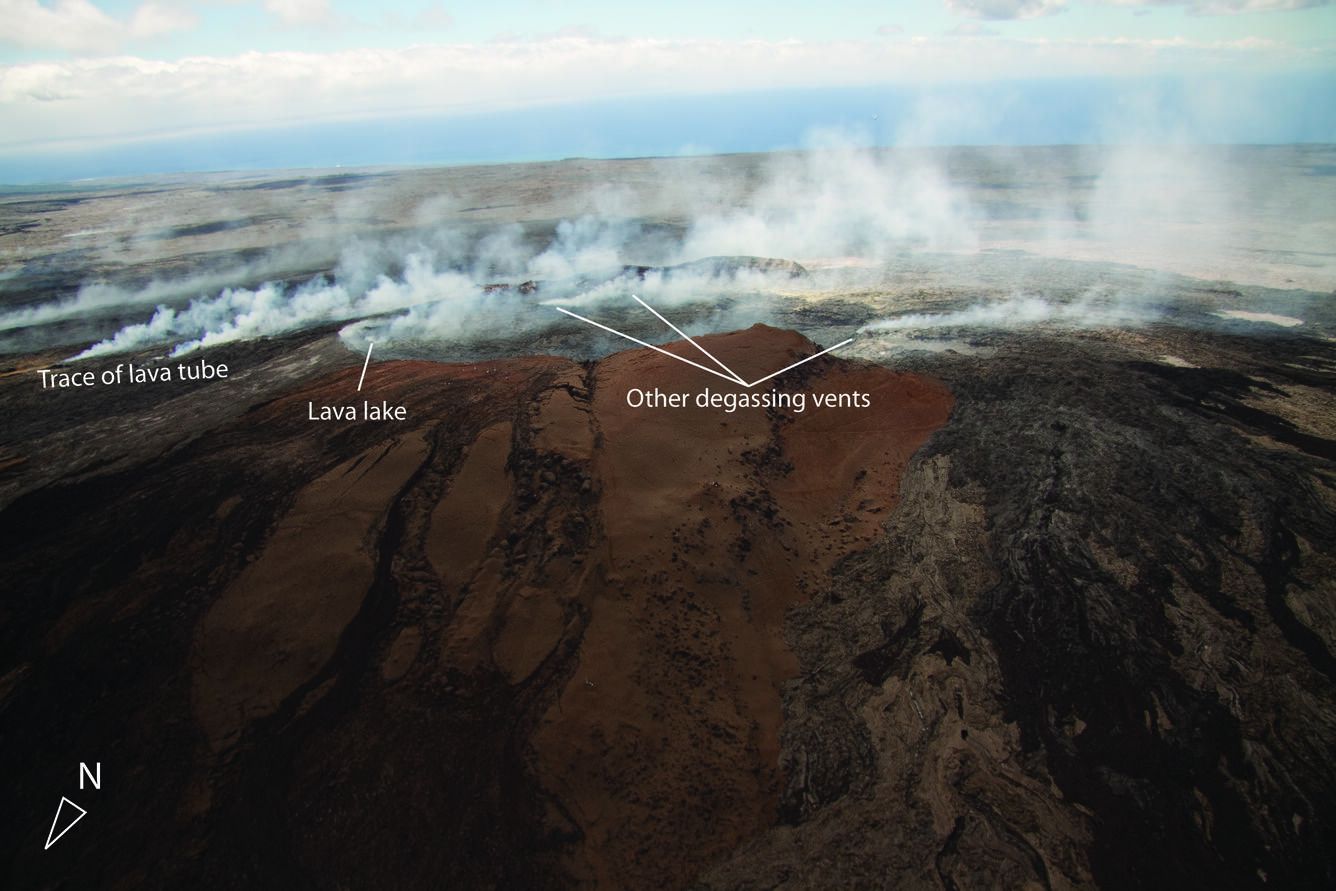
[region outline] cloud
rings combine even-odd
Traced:
[[[893,24],[884,24],[879,26],[875,29],[875,33],[879,36],[892,36],[902,34],[904,29],[901,26]]]
[[[993,81],[1001,71],[1013,79],[1251,73],[1330,65],[1329,51],[1254,40],[1223,42],[1118,39],[1072,40],[996,38],[972,42],[945,35],[887,42],[874,39],[838,42],[686,39],[677,40],[560,38],[546,41],[422,45],[401,49],[358,49],[326,53],[250,52],[234,57],[192,57],[166,62],[125,56],[0,65],[0,152],[90,150],[135,141],[326,121],[355,121],[407,115],[442,116],[622,97],[896,83],[910,85],[952,81]]]
[[[187,30],[198,25],[198,18],[190,11],[173,5],[155,2],[146,2],[136,8],[131,17],[129,25],[130,34],[136,38],[150,39],[166,35],[174,31]]]
[[[1066,9],[1066,0],[945,0],[945,4],[951,12],[977,19],[998,21],[1002,20],[1033,19],[1061,12]]]
[[[132,39],[152,39],[174,31],[193,27],[199,20],[188,11],[150,0],[136,8],[127,22],[114,19],[86,0],[59,0],[53,5],[44,5],[36,0],[0,0],[0,21],[5,22],[0,34],[0,41],[22,49],[52,49],[77,53],[114,51]]]
[[[1292,11],[1329,5],[1332,0],[1101,0],[1107,4],[1131,7],[1168,6],[1185,6],[1191,15],[1232,15],[1252,13]]]
[[[291,27],[326,25],[332,23],[333,17],[328,0],[262,0],[265,10],[279,19],[282,24]]]

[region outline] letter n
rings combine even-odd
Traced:
[[[87,767],[86,763],[80,762],[79,788],[84,790],[84,783],[85,775],[94,788],[100,790],[101,778],[101,766],[100,762],[96,762],[96,775]]]

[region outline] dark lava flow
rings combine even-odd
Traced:
[[[1336,876],[1336,688],[1332,672],[1336,609],[1336,489],[1331,414],[1317,401],[1314,432],[1257,406],[1332,394],[1334,346],[1303,338],[1209,338],[1177,332],[1233,367],[1184,369],[1144,361],[1097,337],[1057,345],[1043,337],[989,338],[999,354],[986,360],[947,355],[920,362],[948,383],[958,400],[951,422],[915,457],[890,534],[844,564],[841,582],[789,617],[806,675],[787,693],[789,786],[781,812],[788,825],[709,874],[709,887],[742,887],[788,876],[799,885],[856,883],[871,862],[895,871],[896,885],[946,888],[1095,885],[1113,888],[1330,887]]]
[[[621,467],[573,425],[599,403],[598,365],[546,359],[453,366],[384,364],[378,394],[412,407],[409,425],[312,429],[303,407],[351,389],[360,368],[310,333],[283,343],[327,363],[279,388],[209,386],[209,406],[133,404],[128,391],[80,415],[91,424],[144,416],[143,436],[100,445],[41,416],[19,421],[46,445],[37,453],[8,435],[0,482],[19,495],[0,512],[0,753],[14,769],[0,855],[8,887],[771,887],[1272,887],[1325,888],[1336,884],[1336,487],[1336,346],[1320,340],[1153,330],[1170,353],[1187,344],[1198,369],[1156,363],[1115,336],[986,335],[987,359],[948,353],[906,359],[901,369],[941,380],[955,402],[949,419],[900,470],[849,475],[847,500],[796,532],[779,523],[785,478],[828,471],[832,450],[802,449],[778,418],[721,437],[746,437],[723,494],[662,489],[663,552],[633,546],[636,517],[609,516]],[[219,605],[268,571],[288,517],[346,478],[348,492],[328,504],[370,503],[345,529],[340,506],[305,515],[353,538],[361,565],[322,577],[314,617],[344,610],[347,621],[308,620],[283,600],[271,623],[247,627]],[[493,528],[475,539],[455,483],[464,464],[506,481]],[[50,853],[41,846],[61,794],[90,812]],[[775,643],[771,680],[752,677],[729,633]],[[9,377],[0,394],[11,415],[44,404]],[[611,648],[621,616],[645,632],[626,662]],[[78,762],[103,762],[103,791],[77,789]],[[828,361],[804,374],[803,384],[867,368]],[[805,596],[767,607],[762,596],[799,580]],[[760,728],[782,706],[776,763]],[[893,473],[896,494],[876,513],[874,486]],[[448,571],[430,556],[476,554]],[[675,584],[710,596],[666,596]]]

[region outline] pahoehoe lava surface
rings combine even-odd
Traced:
[[[776,380],[782,390],[870,393],[874,408],[775,412],[629,408],[626,389],[729,390],[729,384],[644,349],[581,364],[552,356],[449,365],[411,360],[373,364],[358,396],[359,364],[319,331],[252,349],[237,366],[278,372],[208,387],[206,406],[175,392],[122,394],[93,413],[122,439],[99,441],[89,419],[28,421],[33,447],[7,436],[0,474],[0,606],[0,754],[16,769],[3,824],[4,872],[11,887],[1257,887],[1330,887],[1336,880],[1336,480],[1336,347],[1313,338],[1243,337],[1166,328],[1076,336],[989,334],[974,341],[980,352],[907,355],[898,370],[826,356]],[[702,341],[750,380],[816,350],[802,335],[761,326]],[[307,406],[366,400],[408,406],[404,423],[313,424]],[[90,813],[51,853],[40,849],[61,790]],[[106,788],[78,793],[72,767],[101,761]],[[0,378],[0,400],[11,411],[31,405],[17,377]],[[1160,353],[1189,356],[1196,368],[1152,361]]]

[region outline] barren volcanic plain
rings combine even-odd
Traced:
[[[1332,888],[1336,875],[1336,148],[1280,147],[1183,152],[1076,148],[908,150],[167,178],[0,195],[0,750],[11,776],[0,841],[0,874],[12,888]]]

